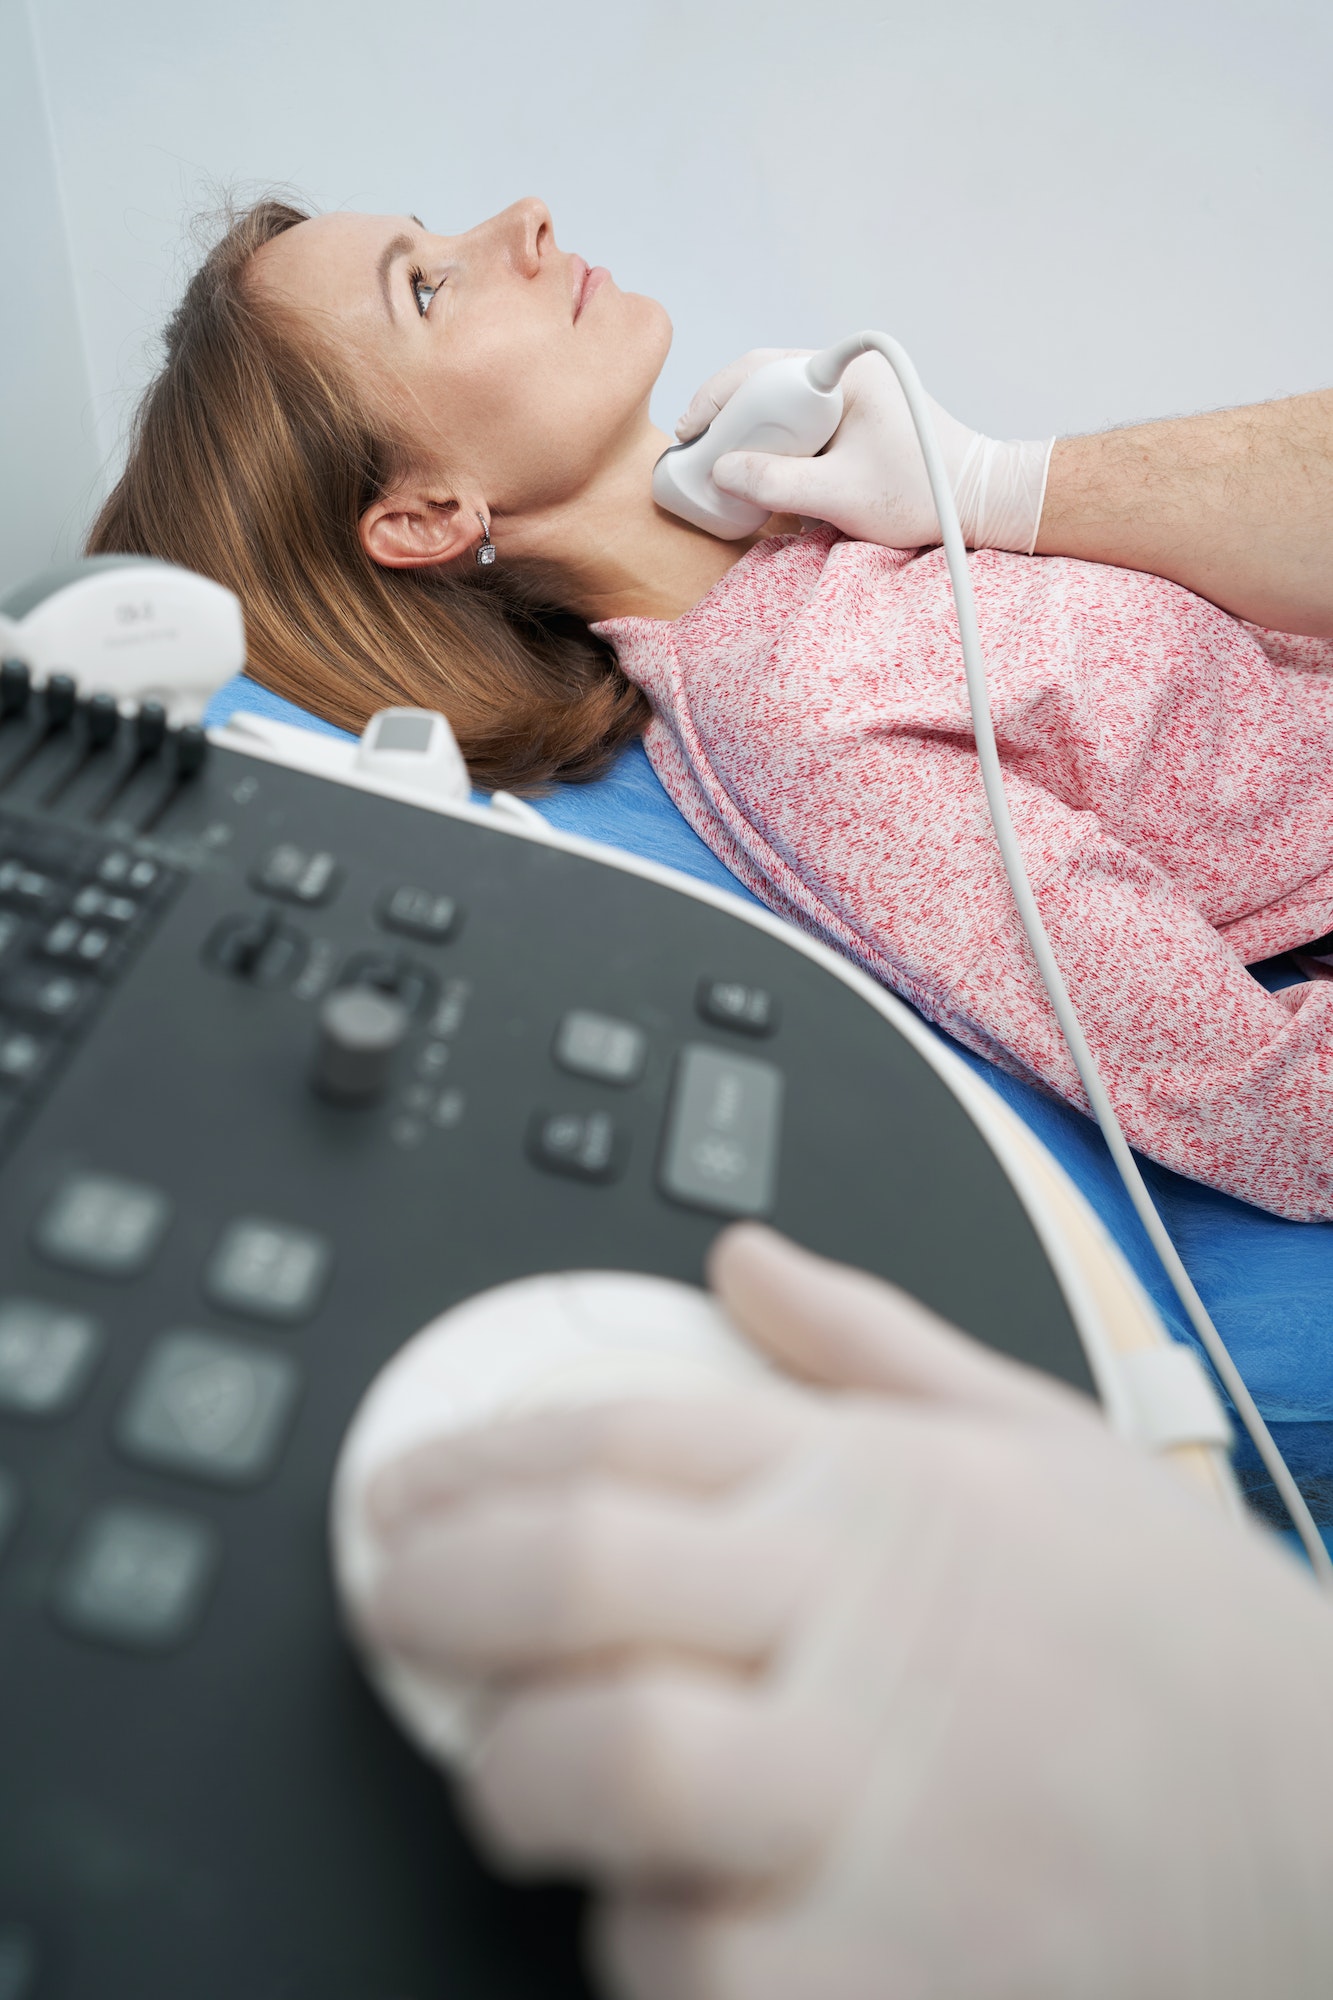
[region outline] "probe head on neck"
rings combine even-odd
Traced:
[[[717,460],[732,451],[751,451],[795,457],[816,455],[829,441],[841,420],[844,402],[836,381],[846,363],[831,361],[842,349],[831,349],[813,357],[787,356],[760,368],[742,382],[706,431],[688,444],[669,448],[655,466],[652,484],[654,499],[666,510],[724,540],[737,540],[757,532],[769,517],[766,509],[722,492],[711,476]],[[818,364],[827,381],[817,380],[811,371]]]

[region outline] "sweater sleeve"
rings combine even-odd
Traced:
[[[973,753],[945,734],[904,744],[879,730],[834,743],[793,742],[753,758],[743,738],[714,731],[711,759],[686,707],[653,731],[654,762],[694,826],[766,901],[834,942],[976,1052],[1011,1069],[1019,1066],[1086,1111],[1087,1104],[1008,891]],[[1110,836],[1095,814],[1072,809],[1011,766],[1005,784],[1032,883],[1057,958],[1129,1142],[1160,1163],[1292,1219],[1333,1218],[1333,980],[1269,995],[1192,902],[1155,863]]]

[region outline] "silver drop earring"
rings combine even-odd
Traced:
[[[489,525],[484,516],[478,515],[483,529],[483,537],[475,552],[475,559],[478,566],[487,567],[494,565],[497,559],[497,551],[490,537]]]

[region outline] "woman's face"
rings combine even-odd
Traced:
[[[647,400],[670,344],[671,324],[658,302],[620,290],[607,272],[557,247],[549,210],[537,199],[525,199],[460,236],[434,235],[415,219],[331,212],[297,225],[264,247],[255,258],[255,282],[348,360],[373,415],[401,442],[413,471],[466,504],[513,516],[540,513],[571,501],[647,422]]]

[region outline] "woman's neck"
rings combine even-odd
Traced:
[[[622,453],[600,474],[594,486],[555,511],[513,523],[515,554],[554,564],[568,581],[568,607],[591,622],[625,616],[673,620],[695,605],[761,537],[796,524],[774,519],[762,532],[738,541],[722,541],[667,514],[651,498],[651,473],[657,459],[673,440],[646,424]]]

